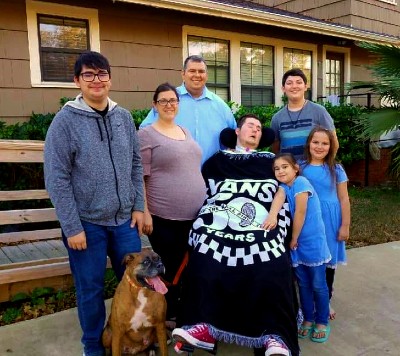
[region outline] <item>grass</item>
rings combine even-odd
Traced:
[[[396,188],[384,187],[386,188],[357,188],[351,187],[349,190],[351,205],[351,216],[350,239],[346,245],[350,248],[365,246],[400,240],[400,190]],[[65,291],[55,291],[49,288],[36,288],[29,296],[22,293],[15,295],[12,301],[4,303],[0,303],[0,326],[35,318],[67,309],[75,307],[76,303],[75,292],[73,288]],[[112,270],[107,270],[105,281],[105,299],[112,298],[117,284],[117,280]]]
[[[356,247],[365,246],[400,240],[400,189],[393,187],[386,187],[384,188],[350,188],[349,191],[351,206],[351,215],[350,238],[348,242],[348,247]]]

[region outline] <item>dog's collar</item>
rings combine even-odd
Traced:
[[[126,274],[126,278],[129,284],[133,287],[138,289],[143,288],[143,287],[136,284],[135,284],[129,276],[130,275]]]

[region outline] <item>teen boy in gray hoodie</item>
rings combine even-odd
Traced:
[[[70,264],[76,289],[79,319],[83,333],[82,340],[85,356],[104,356],[104,350],[100,341],[105,319],[105,307],[103,298],[105,273],[108,255],[119,280],[125,271],[121,263],[125,253],[141,251],[140,235],[142,231],[144,203],[143,196],[143,175],[137,134],[129,112],[119,106],[108,98],[111,83],[110,66],[107,59],[98,52],[84,52],[75,63],[74,83],[82,90],[74,101],[70,101],[58,112],[49,128],[45,141],[44,160],[45,184],[61,225],[64,243],[68,250]]]

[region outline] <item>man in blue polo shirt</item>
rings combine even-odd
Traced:
[[[203,58],[197,55],[193,55],[186,58],[182,72],[183,84],[177,88],[179,95],[179,112],[175,119],[176,123],[188,129],[193,137],[201,147],[202,151],[202,163],[215,153],[221,149],[219,142],[219,134],[225,127],[236,128],[236,122],[230,109],[226,103],[218,96],[207,89],[206,84],[208,77],[206,64]],[[157,119],[158,113],[153,108],[139,127],[141,128],[151,124]]]

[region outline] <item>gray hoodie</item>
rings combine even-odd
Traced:
[[[46,137],[44,152],[44,169],[46,189],[54,206],[64,234],[69,238],[83,231],[81,220],[105,226],[117,226],[129,220],[133,210],[144,211],[143,184],[143,174],[137,133],[129,112],[108,99],[109,110],[104,118],[87,105],[80,94],[74,101],[69,101],[56,115],[51,124]]]

